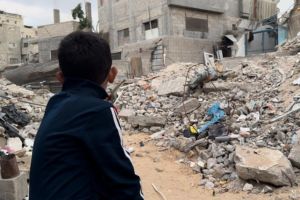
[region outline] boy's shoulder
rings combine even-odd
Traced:
[[[71,107],[75,110],[79,109],[82,110],[92,110],[96,111],[97,110],[99,111],[111,108],[114,108],[113,104],[110,102],[104,99],[97,98],[93,96],[88,95],[84,96],[80,95],[76,95],[65,92],[62,91],[51,98],[49,102],[48,107],[57,107],[57,105],[60,105],[65,108],[67,107]]]

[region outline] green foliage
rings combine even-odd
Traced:
[[[87,18],[85,15],[84,11],[82,9],[81,4],[79,4],[73,9],[72,10],[72,16],[74,20],[79,19],[79,29],[82,30],[86,28],[92,28],[92,24],[91,23]]]

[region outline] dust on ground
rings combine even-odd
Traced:
[[[142,134],[125,135],[124,139],[127,147],[133,147],[135,151],[131,155],[136,172],[141,178],[144,195],[146,200],[162,200],[159,194],[153,189],[152,184],[153,184],[165,195],[168,200],[196,200],[200,199],[207,200],[282,200],[294,199],[289,196],[293,196],[297,198],[300,191],[300,187],[279,189],[270,194],[249,194],[244,192],[232,193],[214,194],[214,191],[207,190],[198,185],[200,180],[199,178],[200,174],[195,174],[190,167],[189,167],[177,162],[183,156],[180,152],[169,149],[163,151],[159,150],[149,138],[149,136],[141,133]],[[144,146],[139,145],[142,142]]]

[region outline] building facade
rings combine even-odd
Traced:
[[[5,12],[4,11],[0,11],[0,66],[5,66],[5,65],[21,63],[21,32],[23,25],[23,20],[21,15],[14,14]]]
[[[38,40],[39,62],[41,63],[45,63],[57,60],[58,58],[58,51],[59,45],[62,39],[67,35],[75,31],[79,30],[79,22],[75,21],[73,21],[61,22],[60,17],[60,12],[57,8],[53,10],[53,15],[54,23],[52,24],[47,25],[39,26],[37,31],[38,33]],[[89,2],[85,2],[85,12],[88,19],[92,24],[92,22],[91,3]]]
[[[42,63],[46,63],[52,61],[57,60],[58,52],[58,48],[61,41],[65,36],[77,30],[78,30],[79,24],[78,22],[74,21],[62,22],[58,22],[61,20],[56,19],[57,23],[41,26],[38,27],[38,42],[39,62]]]
[[[37,41],[38,35],[37,30],[38,29],[31,26],[24,26],[21,33],[22,40],[21,41],[21,53],[22,63],[35,63],[39,62],[38,39]]]
[[[130,66],[131,58],[137,56],[141,58],[143,71],[144,74],[157,70],[173,62],[203,62],[203,51],[213,52],[213,48],[218,46],[224,35],[238,30],[240,25],[247,21],[268,15],[269,10],[271,14],[278,3],[272,0],[258,0],[256,1],[246,0],[149,0],[98,0],[99,22],[100,32],[110,43],[113,53],[114,62],[123,66],[122,71],[127,71],[128,75],[132,73]]]

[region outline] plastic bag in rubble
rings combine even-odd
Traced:
[[[4,119],[8,122],[12,124],[16,124],[22,127],[23,127],[29,124],[31,119],[30,118],[27,114],[20,111],[14,106],[16,105],[9,105],[1,108],[1,112],[7,114],[4,117]]]
[[[200,134],[204,132],[211,126],[222,120],[225,116],[225,112],[221,109],[220,104],[221,103],[214,103],[208,110],[208,116],[212,117],[212,119],[201,127],[201,128],[198,129],[198,133],[200,133]]]

